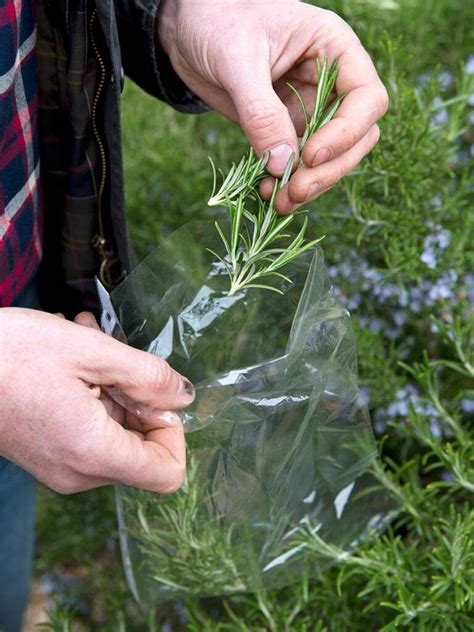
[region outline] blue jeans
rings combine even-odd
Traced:
[[[34,522],[36,481],[31,475],[7,459],[0,456],[0,632],[20,632],[23,614],[26,608],[30,591],[34,538]],[[15,303],[16,306],[37,308],[38,304],[35,285],[30,285]]]

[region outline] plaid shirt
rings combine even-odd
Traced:
[[[10,305],[35,276],[43,309],[73,316],[82,309],[92,309],[98,305],[93,276],[97,275],[111,289],[130,269],[132,256],[125,222],[119,107],[123,72],[152,94],[182,111],[198,112],[204,109],[202,102],[193,95],[175,74],[168,58],[156,43],[156,19],[160,0],[0,0],[0,305]],[[41,203],[38,182],[39,172],[38,145],[41,149]],[[35,51],[35,24],[38,32],[38,45]],[[44,207],[44,230],[40,202]]]
[[[0,0],[0,306],[9,306],[35,276],[41,257],[41,209],[39,185],[39,151],[37,133],[37,99],[36,32],[33,2],[29,0]]]

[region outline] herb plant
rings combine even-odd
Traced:
[[[138,574],[145,583],[150,578],[158,585],[177,593],[197,595],[207,591],[211,594],[223,589],[232,592],[245,590],[245,578],[240,565],[240,571],[235,564],[231,543],[232,529],[224,528],[217,519],[213,525],[203,508],[209,500],[209,492],[205,485],[197,479],[197,464],[191,455],[188,461],[186,480],[179,493],[169,496],[159,497],[140,491],[124,491],[122,497],[129,526],[128,531],[136,540],[143,556],[143,564]]]
[[[267,289],[282,294],[282,290],[271,283],[272,278],[277,277],[291,284],[291,279],[280,271],[288,263],[316,245],[323,237],[306,242],[307,217],[295,238],[287,231],[295,218],[295,213],[282,218],[275,211],[274,202],[277,192],[289,181],[296,157],[291,156],[281,179],[276,179],[270,200],[265,202],[258,193],[259,182],[267,175],[265,170],[268,154],[258,159],[252,149],[241,160],[238,165],[233,164],[226,176],[221,172],[223,182],[217,190],[217,170],[211,158],[213,174],[213,190],[207,205],[226,205],[230,222],[230,235],[226,236],[218,221],[214,223],[225,248],[224,257],[210,250],[226,267],[230,280],[229,297],[244,289],[256,288]],[[325,58],[323,62],[315,61],[318,78],[314,110],[310,117],[296,88],[289,84],[290,89],[296,94],[302,109],[306,126],[298,147],[301,151],[309,137],[333,117],[343,98],[343,94],[331,101],[338,73],[338,61],[330,65]]]
[[[109,487],[68,497],[40,488],[38,508],[38,540],[34,588],[79,608],[73,627],[111,632],[156,632],[162,629],[195,632],[326,632],[407,631],[472,632],[474,611],[474,513],[473,509],[474,457],[473,307],[474,301],[474,185],[474,3],[456,0],[314,0],[317,5],[338,13],[350,23],[369,51],[390,94],[391,108],[381,123],[381,142],[352,175],[317,200],[319,234],[327,233],[324,246],[329,275],[351,311],[358,344],[359,374],[380,441],[383,464],[377,476],[402,507],[399,517],[385,535],[351,553],[342,546],[327,549],[315,536],[308,537],[308,547],[331,562],[320,576],[280,590],[222,599],[181,599],[145,611],[137,606],[126,585],[118,546],[113,489]],[[128,211],[134,243],[142,259],[160,239],[191,219],[215,219],[215,208],[202,209],[209,187],[208,153],[214,156],[216,164],[230,164],[233,156],[247,155],[247,145],[239,130],[214,112],[197,117],[184,115],[154,101],[130,81],[125,86],[123,106]],[[166,213],[150,212],[166,206]]]

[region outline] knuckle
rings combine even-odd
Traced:
[[[321,9],[321,15],[324,17],[326,25],[335,27],[336,25],[340,28],[347,28],[347,24],[336,12],[329,9]]]
[[[299,203],[303,203],[306,199],[308,188],[308,184],[300,179],[296,179],[289,184],[289,195],[292,201]]]
[[[274,105],[267,101],[262,99],[253,99],[248,102],[245,109],[245,121],[242,121],[249,127],[258,130],[262,138],[266,139],[270,138],[278,132],[279,124],[278,113]]]
[[[144,360],[144,373],[146,382],[153,391],[159,391],[168,390],[173,388],[173,373],[168,364],[163,360],[151,355],[147,355]]]
[[[76,315],[77,316],[73,319],[76,324],[80,324],[86,326],[93,327],[95,326],[97,322],[94,315],[91,312],[83,311]]]
[[[80,484],[78,480],[72,477],[64,477],[60,480],[51,482],[48,485],[53,491],[61,495],[69,495],[84,491],[84,487]]]
[[[358,136],[356,131],[350,123],[344,119],[335,119],[339,121],[339,126],[340,124],[339,134],[341,145],[342,153],[347,151],[356,144],[358,140]]]

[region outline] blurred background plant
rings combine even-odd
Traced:
[[[474,613],[474,211],[474,3],[457,0],[334,0],[317,3],[340,13],[352,25],[372,55],[390,93],[392,107],[382,123],[382,140],[368,159],[340,185],[311,205],[310,228],[314,236],[327,235],[323,245],[330,275],[342,300],[351,311],[358,339],[360,382],[371,411],[382,458],[376,473],[379,480],[401,504],[402,512],[386,534],[350,555],[313,537],[314,554],[334,561],[320,576],[278,592],[230,598],[169,603],[147,611],[137,606],[126,588],[119,554],[112,488],[63,498],[44,489],[40,491],[35,592],[43,594],[51,613],[49,628],[56,630],[317,630],[473,630]],[[219,218],[222,210],[205,206],[213,183],[207,155],[221,165],[229,165],[243,154],[247,144],[239,130],[214,113],[193,117],[181,115],[147,97],[129,81],[124,94],[123,113],[128,208],[133,238],[141,258],[176,227],[193,218]]]

